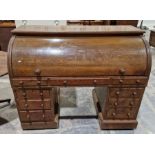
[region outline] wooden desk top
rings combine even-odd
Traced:
[[[71,26],[36,26],[30,25],[28,26],[23,26],[19,27],[12,31],[13,34],[20,35],[42,35],[65,34],[65,35],[70,34],[80,34],[103,35],[132,35],[130,34],[137,35],[141,35],[146,31],[144,31],[133,26],[85,26],[81,25]]]
[[[4,75],[8,72],[7,65],[7,52],[0,51],[0,76]]]

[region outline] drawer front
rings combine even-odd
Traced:
[[[114,108],[121,107],[138,107],[140,103],[140,99],[136,98],[135,99],[129,98],[109,98],[109,102],[108,106],[111,107],[116,107]]]
[[[131,97],[134,98],[132,97],[136,98],[137,96],[137,98],[142,96],[144,91],[144,88],[119,88],[121,89],[117,88],[110,88],[110,92],[109,93],[110,97],[117,97],[115,98],[122,97]]]
[[[120,84],[129,85],[133,84],[135,85],[139,84],[140,85],[144,85],[146,84],[148,80],[147,77],[142,77],[138,79],[134,77],[129,77],[121,79],[122,78],[116,77],[108,77],[98,78],[94,77],[80,78],[62,78],[58,77],[56,78],[46,77],[48,78],[42,77],[41,80],[37,80],[36,78],[32,79],[13,79],[12,83],[13,83],[14,86],[22,87],[31,86],[50,86],[52,85],[57,86],[61,85],[62,86],[78,86],[79,84],[86,85],[97,85],[112,84],[116,85]]]
[[[49,109],[49,110],[52,109],[54,109],[53,104],[53,100],[47,99],[43,100],[27,100],[29,101],[23,100],[19,100],[18,103],[19,110],[27,110],[25,109],[34,110]]]
[[[50,89],[45,90],[47,89],[45,89],[41,90],[43,89],[20,89],[16,91],[16,97],[21,100],[24,100],[25,98],[28,99],[40,99],[40,101],[43,97],[45,99],[46,98],[50,98],[51,97],[50,93]]]
[[[54,112],[50,110],[45,110],[44,112],[41,110],[38,110],[34,111],[28,111],[30,112],[24,111],[19,111],[19,114],[22,122],[26,122],[37,121],[53,121],[54,116]]]
[[[136,108],[118,108],[116,109],[113,108],[109,109],[106,113],[106,118],[109,119],[136,119],[136,112],[137,112]]]

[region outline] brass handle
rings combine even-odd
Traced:
[[[37,68],[34,73],[38,76],[41,74],[41,70],[38,68]]]

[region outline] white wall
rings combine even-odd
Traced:
[[[24,24],[24,22],[28,25],[56,25],[56,20],[16,20],[15,23],[16,21],[16,25],[17,27]],[[155,26],[155,20],[144,20],[143,22],[143,26],[147,26],[149,29],[153,29],[153,26]],[[60,25],[66,25],[66,20],[57,20],[59,26]],[[139,25],[141,21],[139,21],[139,24],[137,25]]]
[[[155,30],[155,20],[144,20],[143,22],[143,26],[147,26],[149,29],[153,29],[154,28]]]
[[[55,24],[62,25],[66,25],[66,21],[64,20],[16,20],[15,22],[17,27],[23,25],[23,24],[30,25],[57,25]]]

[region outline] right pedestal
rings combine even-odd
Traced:
[[[132,129],[136,128],[138,123],[137,120],[136,120],[140,105],[144,91],[145,88],[141,87],[137,88],[129,87],[103,87],[96,87],[93,91],[93,97],[95,105],[98,115],[98,117],[101,129]]]

